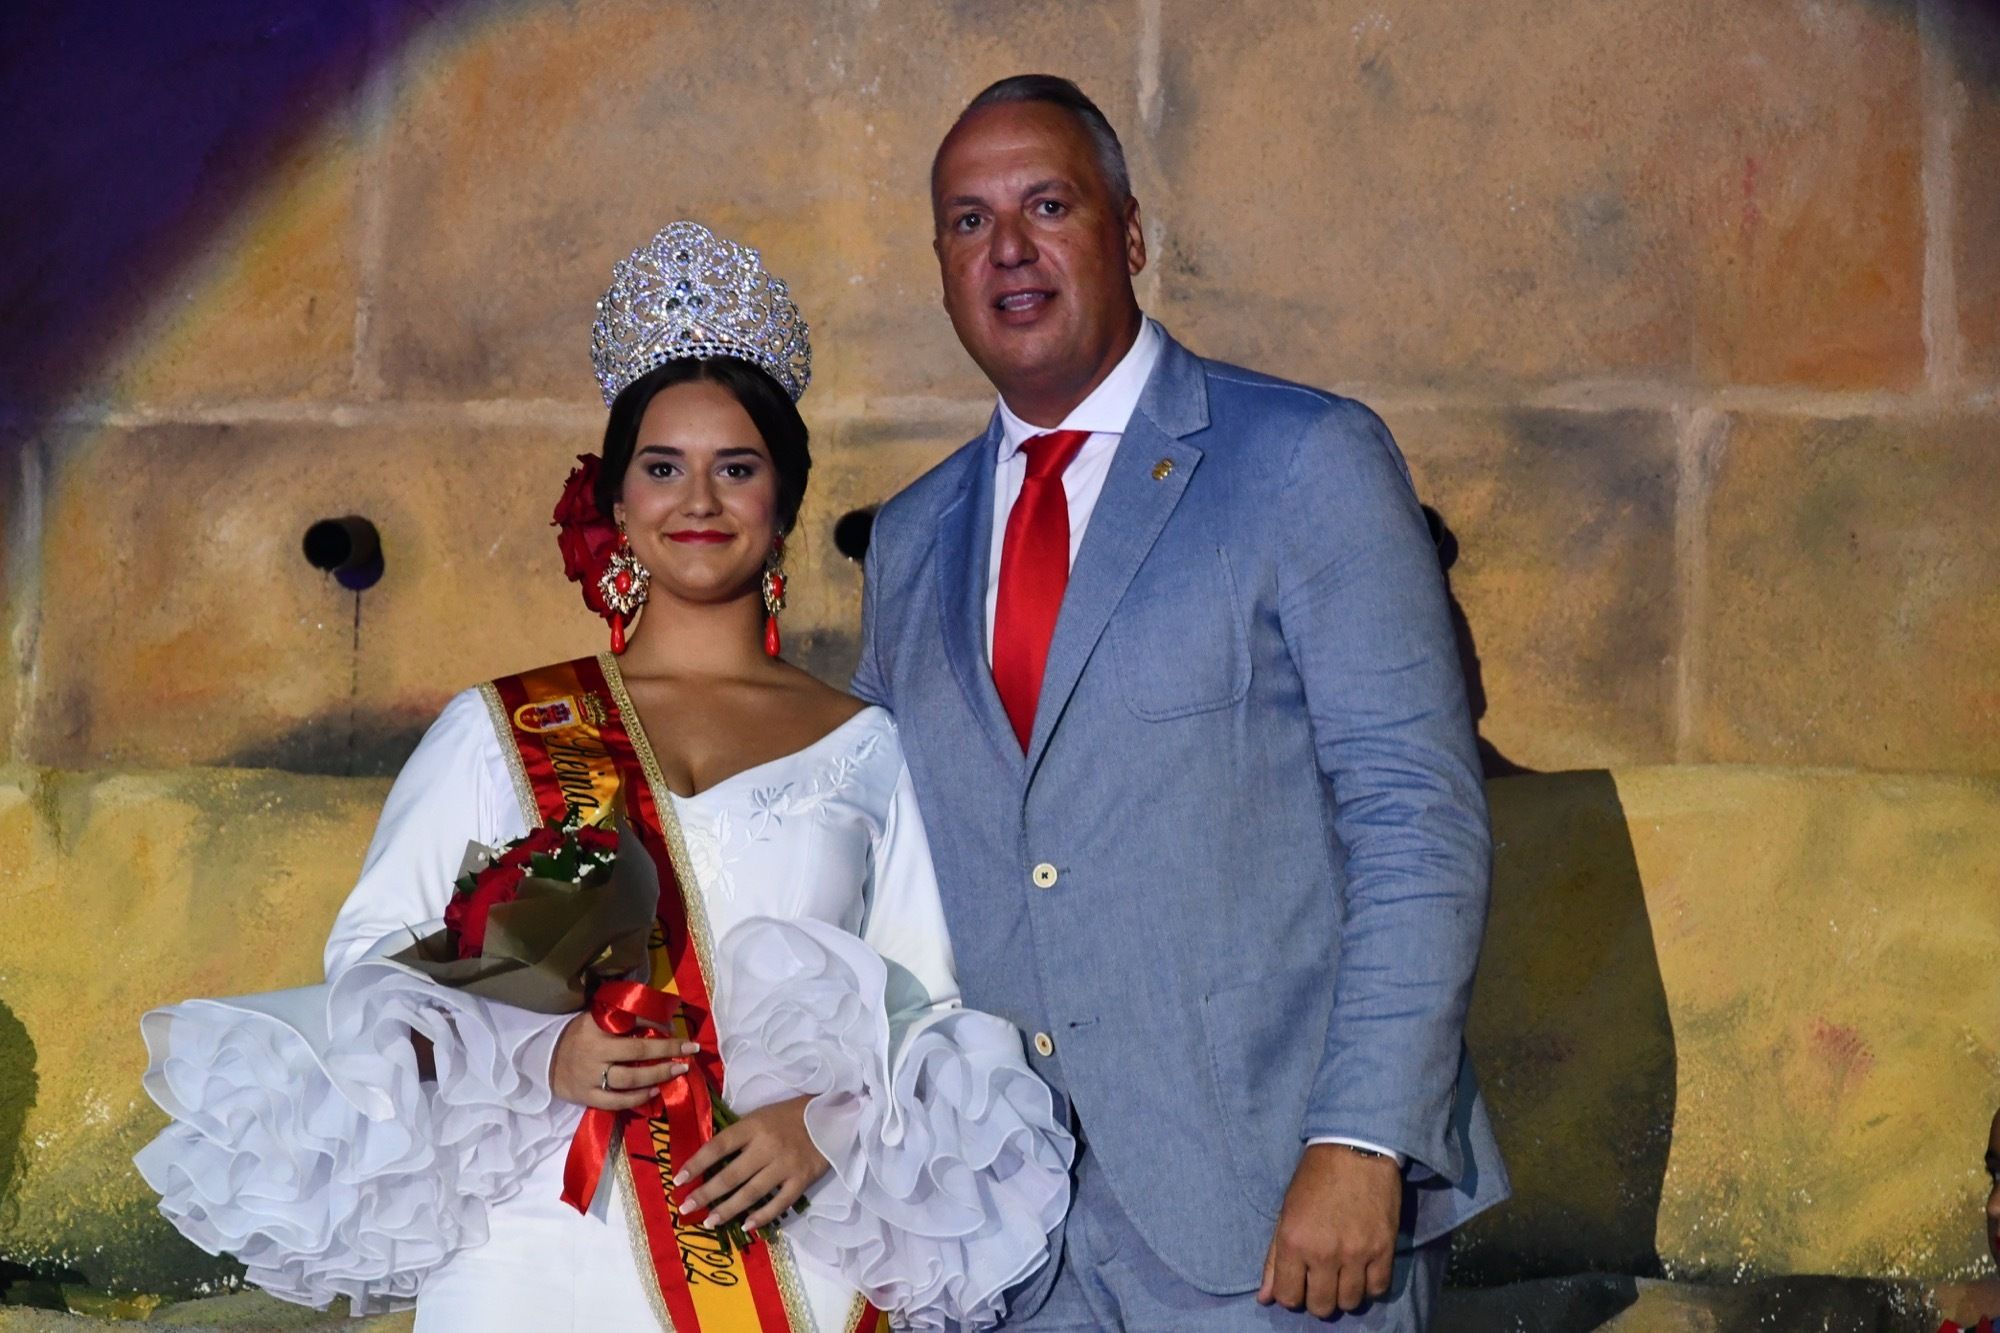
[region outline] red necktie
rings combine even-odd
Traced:
[[[1034,436],[1021,445],[1028,460],[1027,477],[1008,517],[1000,569],[992,645],[992,667],[996,688],[1025,753],[1031,736],[1048,651],[1069,575],[1070,539],[1067,496],[1060,478],[1091,432],[1068,430]]]

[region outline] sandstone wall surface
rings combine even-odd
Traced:
[[[2000,782],[1822,771],[1667,766],[1499,779],[1490,784],[1498,849],[1494,907],[1469,1034],[1518,1194],[1460,1238],[1459,1268],[1479,1281],[1603,1270],[1715,1281],[1792,1272],[1946,1280],[1978,1272],[1983,1252],[1975,1211],[1990,1090],[2000,1078],[2000,978],[1989,964],[2000,948],[1991,887],[2000,879]],[[0,920],[42,927],[0,933],[0,1067],[13,1076],[0,1103],[0,1162],[9,1201],[0,1254],[113,1287],[182,1290],[229,1271],[172,1235],[128,1159],[164,1122],[135,1082],[144,1058],[135,1022],[91,1022],[187,998],[316,983],[323,927],[348,889],[384,789],[380,780],[197,769],[175,774],[69,774],[13,769],[0,784],[0,859],[34,872],[0,883]]]
[[[1981,0],[1513,0],[1422,2],[780,0],[268,0],[255,24],[156,10],[61,49],[24,21],[18,49],[79,71],[13,134],[67,152],[0,222],[11,327],[0,339],[0,1065],[0,1264],[133,1285],[193,1283],[227,1270],[170,1241],[124,1161],[158,1122],[137,1086],[136,1014],[155,1002],[310,981],[327,917],[352,880],[382,786],[446,697],[483,677],[600,647],[604,633],[563,579],[546,519],[573,455],[596,448],[603,417],[587,358],[591,306],[616,260],[676,216],[760,246],[815,328],[814,478],[794,550],[788,645],[829,680],[852,667],[861,574],[832,544],[834,520],[889,495],[984,426],[992,397],[939,310],[925,185],[930,152],[961,103],[994,77],[1039,68],[1078,78],[1123,134],[1152,249],[1141,301],[1194,350],[1359,396],[1385,414],[1441,524],[1490,769],[1574,771],[1493,785],[1502,873],[1474,1033],[1522,1197],[1465,1238],[1467,1272],[1962,1274],[1977,1258],[1975,1153],[1959,1143],[1996,1099],[1993,891],[2000,886],[2000,542],[2000,19]],[[345,590],[301,557],[307,526],[353,513],[380,529],[386,572],[365,592]],[[83,219],[171,216],[141,264],[64,239]],[[336,55],[314,79],[268,75],[318,42]]]
[[[2000,636],[1987,524],[2000,482],[2000,171],[2000,20],[1970,0],[1432,4],[1034,0],[1005,6],[834,0],[809,5],[468,0],[413,13],[382,0],[361,71],[332,89],[254,183],[201,217],[195,241],[150,290],[121,292],[117,336],[65,380],[57,409],[15,417],[6,481],[7,741],[16,760],[60,767],[249,762],[307,771],[387,772],[450,691],[493,672],[594,645],[602,635],[555,572],[541,515],[602,422],[585,356],[590,308],[614,261],[672,217],[693,216],[759,246],[795,289],[816,330],[816,483],[798,550],[793,639],[832,678],[851,664],[859,575],[829,542],[838,515],[887,494],[979,428],[991,397],[938,310],[925,187],[929,152],[961,102],[994,76],[1045,67],[1079,78],[1124,133],[1154,257],[1141,296],[1194,349],[1361,396],[1385,413],[1458,545],[1454,578],[1483,678],[1486,737],[1513,764],[1538,769],[1644,762],[1819,763],[1977,773],[2000,767],[2000,705],[1981,681]],[[305,525],[353,512],[382,529],[387,575],[356,598],[297,555]],[[160,36],[160,78],[174,77],[176,51]]]

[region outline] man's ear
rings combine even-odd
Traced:
[[[1125,204],[1125,225],[1128,272],[1134,277],[1143,271],[1148,261],[1145,238],[1140,213],[1140,207],[1136,197],[1128,197]]]

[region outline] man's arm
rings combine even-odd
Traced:
[[[1447,1139],[1464,1022],[1485,915],[1491,854],[1486,809],[1441,571],[1403,462],[1382,422],[1358,404],[1342,402],[1297,445],[1283,493],[1280,617],[1289,650],[1303,680],[1318,763],[1334,789],[1334,826],[1348,854],[1346,910],[1325,1052],[1308,1101],[1303,1152],[1272,1238],[1259,1297],[1326,1317],[1388,1291],[1401,1204],[1403,1158],[1450,1177],[1460,1169]],[[1393,1151],[1386,1158],[1354,1146]]]
[[[1318,763],[1333,787],[1335,829],[1347,852],[1346,910],[1332,1019],[1303,1129],[1307,1137],[1344,1137],[1382,1145],[1448,1178],[1458,1172],[1448,1133],[1466,1013],[1486,915],[1490,868],[1488,815],[1442,575],[1417,499],[1386,426],[1360,404],[1342,402],[1299,443],[1284,492],[1287,551],[1280,613],[1284,636],[1304,683]]]
[[[877,592],[882,574],[880,557],[882,533],[879,523],[871,530],[870,541],[864,558],[859,661],[849,687],[851,694],[871,704],[890,707],[888,678],[882,669],[877,646],[878,623]]]

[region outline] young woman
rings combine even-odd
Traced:
[[[910,1327],[995,1323],[1007,1288],[1039,1268],[1067,1203],[1071,1143],[1021,1053],[1019,1033],[998,1018],[960,1008],[928,847],[890,716],[820,683],[777,656],[783,544],[807,487],[808,433],[794,406],[811,373],[806,324],[755,253],[682,221],[617,266],[593,333],[593,357],[609,411],[602,460],[585,459],[558,511],[566,562],[622,651],[494,681],[452,699],[395,782],[362,873],[326,944],[327,985],[269,995],[192,1002],[147,1014],[148,1090],[175,1121],[137,1160],[169,1218],[204,1249],[236,1253],[266,1290],[315,1306],[348,1295],[356,1312],[416,1302],[418,1329],[585,1327],[839,1332],[892,1313]],[[615,805],[661,880],[648,984],[681,1004],[685,1030],[532,1013],[436,985],[388,957],[442,921],[469,842],[495,848],[553,817]],[[695,1083],[722,1091],[742,1118],[704,1144],[688,1127]],[[717,1239],[728,1223],[780,1230],[740,1251]]]

